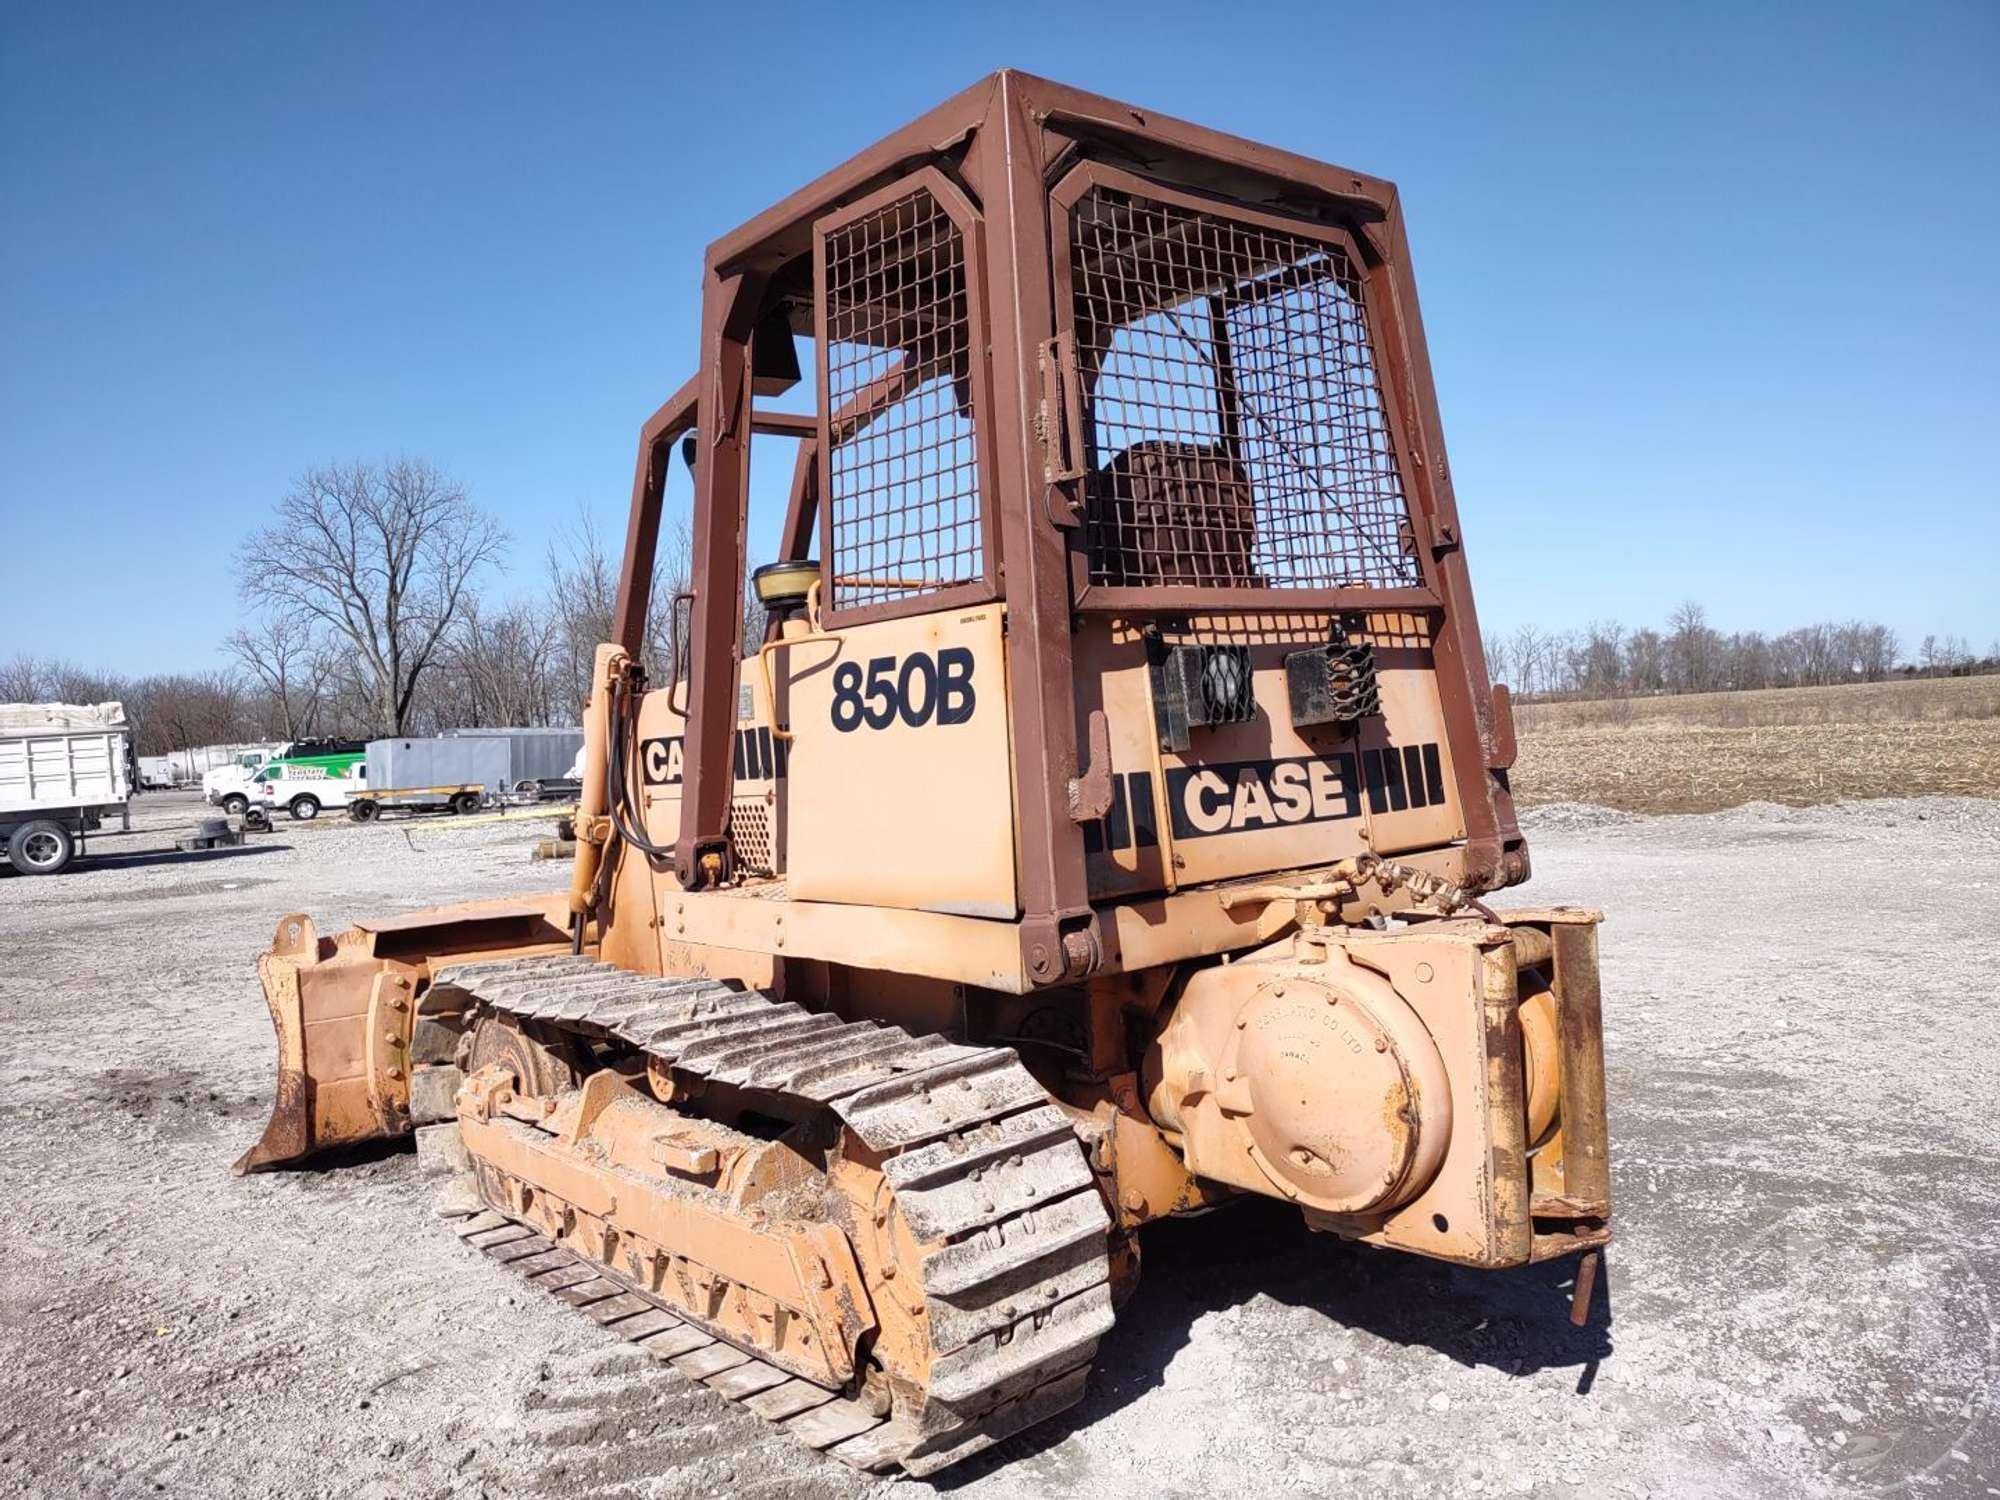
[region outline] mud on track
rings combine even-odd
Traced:
[[[1265,1203],[1159,1228],[1147,1242],[1143,1286],[1103,1345],[1090,1396],[1061,1420],[941,1478],[965,1496],[1329,1493],[1606,1495],[1991,1494],[2000,1489],[2000,1333],[2000,803],[1939,799],[1655,818],[1562,805],[1529,816],[1538,879],[1516,900],[1589,902],[1611,912],[1603,935],[1618,1231],[1609,1313],[1572,1332],[1560,1267],[1489,1277],[1317,1238]],[[251,966],[282,910],[307,909],[330,931],[359,916],[548,887],[565,873],[527,860],[541,826],[281,826],[242,854],[156,859],[199,804],[148,796],[136,834],[57,880],[0,876],[0,1426],[0,1494],[857,1496],[889,1487],[769,1439],[768,1430],[458,1246],[429,1214],[411,1156],[362,1152],[337,1168],[232,1180],[227,1166],[260,1129],[271,1086],[270,1032]]]

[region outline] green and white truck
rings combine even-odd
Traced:
[[[295,820],[309,821],[326,808],[346,808],[366,793],[366,749],[354,749],[333,753],[278,757],[266,763],[248,782],[248,799],[271,816],[281,807]]]
[[[201,779],[205,800],[233,816],[239,816],[247,812],[253,800],[252,782],[265,767],[279,759],[307,760],[349,754],[360,756],[365,752],[365,741],[322,737],[298,739],[287,743],[238,746],[226,764],[214,765],[204,772]]]

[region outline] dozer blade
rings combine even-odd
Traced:
[[[272,1114],[259,1140],[233,1165],[236,1175],[296,1162],[329,1148],[407,1134],[416,1124],[448,1114],[458,1071],[450,1065],[457,1018],[447,994],[417,998],[433,960],[467,961],[486,957],[567,952],[565,897],[552,896],[468,903],[360,925],[329,939],[320,937],[311,918],[294,912],[279,921],[271,949],[258,959],[258,972],[278,1043],[277,1081]]]

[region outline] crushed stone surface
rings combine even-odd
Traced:
[[[1311,1235],[1279,1205],[1257,1202],[1151,1230],[1140,1288],[1103,1346],[1087,1399],[1067,1415],[941,1476],[938,1488],[973,1498],[1078,1495],[1988,1496],[2000,1492],[2000,1168],[2000,803],[1939,798],[1650,818],[1558,804],[1526,816],[1536,879],[1507,900],[1601,907],[1617,1241],[1591,1326],[1570,1329],[1565,1265],[1481,1274]],[[233,1179],[228,1166],[263,1128],[274,1078],[272,1035],[252,966],[284,912],[306,910],[330,933],[358,918],[561,886],[568,868],[528,860],[547,824],[281,824],[242,851],[183,857],[170,844],[205,808],[165,793],[140,799],[134,834],[96,840],[90,861],[55,879],[0,874],[0,1163],[6,1213],[0,1297],[0,1495],[827,1497],[927,1493],[931,1484],[868,1478],[808,1453],[459,1246],[435,1219],[408,1149],[361,1150],[337,1165]]]

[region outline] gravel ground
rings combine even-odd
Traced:
[[[1089,1398],[1065,1418],[943,1476],[965,1496],[1272,1494],[2000,1495],[2000,1417],[1990,1411],[2000,1328],[1999,1054],[2000,802],[1934,799],[1647,818],[1564,803],[1529,815],[1538,878],[1518,899],[1602,906],[1617,1224],[1608,1309],[1571,1331],[1560,1267],[1486,1276],[1317,1238],[1262,1202],[1153,1231],[1141,1288],[1102,1349]],[[565,874],[526,857],[542,826],[282,826],[243,851],[191,858],[161,852],[199,804],[145,797],[136,832],[57,880],[0,875],[0,1191],[8,1204],[0,1285],[0,1493],[851,1497],[892,1488],[810,1456],[457,1246],[432,1217],[408,1152],[375,1150],[332,1168],[231,1179],[227,1166],[261,1129],[271,1090],[271,1036],[251,965],[284,910],[310,910],[328,932],[358,917],[548,887]]]

